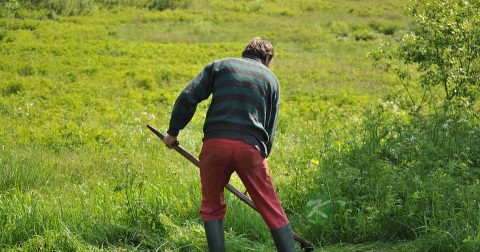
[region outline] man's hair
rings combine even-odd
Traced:
[[[266,59],[269,54],[273,59],[274,53],[274,49],[270,41],[261,39],[260,37],[255,37],[250,41],[244,49],[242,53],[242,57],[244,57],[248,55],[255,56],[256,56],[263,60],[267,60]]]

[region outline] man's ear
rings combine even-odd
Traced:
[[[270,67],[269,66],[271,62],[273,57],[271,55],[267,55],[264,61],[263,59],[262,62],[266,67]]]

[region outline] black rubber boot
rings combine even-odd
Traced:
[[[224,237],[224,229],[223,220],[213,220],[205,222],[204,221],[204,225],[208,244],[209,250],[211,252],[225,252]]]
[[[292,231],[289,224],[285,225],[285,226],[278,229],[272,230],[271,231],[272,236],[276,247],[278,252],[295,252],[295,244]]]

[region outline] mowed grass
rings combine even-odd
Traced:
[[[344,183],[332,171],[342,159],[352,148],[350,142],[363,141],[358,133],[369,116],[364,110],[380,107],[400,120],[406,120],[405,114],[392,103],[384,103],[385,97],[396,96],[395,78],[374,67],[367,55],[383,41],[398,38],[408,29],[409,19],[402,14],[402,1],[310,1],[275,1],[198,1],[187,9],[155,11],[124,7],[98,11],[82,16],[57,16],[52,19],[43,11],[23,11],[0,20],[0,249],[9,251],[206,251],[206,242],[198,211],[201,198],[199,174],[193,165],[165,147],[145,126],[149,124],[164,132],[167,128],[170,112],[177,95],[207,63],[222,57],[238,57],[250,38],[257,36],[272,40],[277,52],[272,67],[281,84],[281,107],[277,138],[269,163],[272,177],[295,230],[315,243],[320,251],[421,251],[423,247],[408,241],[418,237],[415,231],[403,235],[394,230],[383,235],[382,228],[389,219],[374,227],[377,206],[345,206],[344,198],[335,199],[336,217],[321,223],[310,223],[302,210],[308,196],[317,192],[335,196],[336,184]],[[229,208],[226,219],[226,240],[229,251],[274,251],[268,230],[259,216],[231,195],[225,194]],[[183,147],[195,154],[200,152],[203,122],[208,105],[208,100],[199,105],[195,117],[178,138]],[[234,176],[231,183],[244,191],[239,179]],[[476,129],[471,138],[473,144],[479,136]],[[373,180],[365,180],[365,185],[376,186]],[[367,213],[356,215],[354,208]]]

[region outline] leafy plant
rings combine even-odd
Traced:
[[[151,9],[163,10],[168,9],[186,8],[187,7],[191,4],[191,0],[151,0],[147,3],[147,7]]]
[[[20,2],[23,8],[42,9],[46,9],[54,11],[56,14],[69,16],[83,14],[87,14],[91,12],[94,8],[94,0],[21,0]]]
[[[306,181],[313,177],[312,184],[318,186],[308,189],[310,193],[322,193],[328,195],[334,202],[334,213],[327,222],[321,225],[315,223],[308,226],[309,232],[314,236],[319,236],[327,242],[334,240],[357,242],[372,240],[402,240],[409,239],[429,242],[420,244],[419,252],[441,248],[451,251],[475,251],[480,241],[475,237],[478,232],[478,212],[480,173],[477,168],[480,164],[480,132],[475,118],[436,114],[425,116],[417,116],[407,119],[395,113],[395,107],[385,103],[382,110],[368,111],[364,123],[357,129],[351,131],[351,139],[347,141],[340,152],[329,152],[327,158],[320,159],[320,171],[310,170],[304,171]],[[470,236],[470,243],[463,243]]]
[[[368,25],[369,27],[378,32],[387,35],[393,35],[396,31],[398,27],[394,24],[390,24],[378,21],[379,20],[373,20],[368,23]]]
[[[375,39],[375,35],[370,31],[367,29],[360,29],[362,30],[357,30],[352,33],[356,41],[364,41],[371,40]]]
[[[23,90],[23,85],[19,83],[9,84],[3,91],[3,94],[6,95],[18,94],[19,93]]]
[[[447,0],[443,1],[415,0],[410,3],[408,13],[413,16],[415,25],[412,32],[405,35],[397,46],[386,46],[379,49],[374,55],[374,59],[387,71],[393,71],[398,77],[408,95],[415,111],[419,110],[427,101],[433,87],[442,87],[444,104],[447,108],[450,103],[455,100],[461,105],[469,107],[477,100],[479,94],[480,80],[480,21],[480,1],[469,1]],[[413,98],[412,89],[421,89],[423,93],[419,98]],[[415,71],[419,73],[419,85],[411,84]]]

